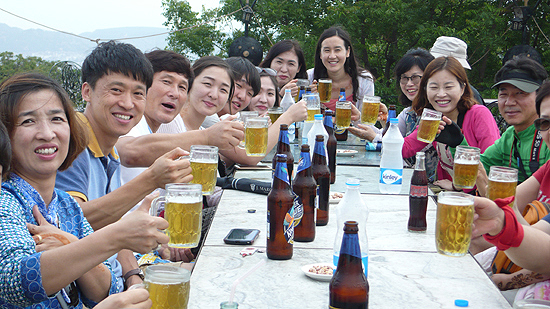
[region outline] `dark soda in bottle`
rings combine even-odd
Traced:
[[[425,232],[427,227],[426,215],[428,200],[428,182],[425,167],[425,152],[417,152],[415,169],[412,176],[409,197],[409,206],[410,214],[408,224],[408,230],[414,232]]]

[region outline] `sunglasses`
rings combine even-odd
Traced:
[[[270,76],[276,77],[277,73],[276,71],[270,68],[266,68],[256,67],[257,70],[259,74],[265,73]]]
[[[544,118],[539,118],[534,121],[535,128],[540,131],[547,131],[549,128],[550,130],[550,119]]]

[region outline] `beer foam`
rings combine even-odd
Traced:
[[[489,180],[492,181],[504,183],[514,183],[518,181],[515,178],[515,176],[507,175],[496,175],[498,176],[493,176],[489,177]]]
[[[472,165],[478,165],[479,162],[478,161],[470,160],[462,158],[461,158],[454,161],[455,164]]]
[[[473,201],[467,198],[462,197],[450,196],[448,197],[438,197],[438,202],[439,204],[443,204],[455,206],[471,206],[473,205]]]
[[[213,163],[217,164],[219,162],[215,159],[208,159],[202,158],[200,159],[191,159],[190,162],[199,163],[204,163],[213,164]]]
[[[168,196],[166,202],[169,203],[174,203],[189,204],[193,204],[198,202],[202,202],[202,191],[200,196]]]

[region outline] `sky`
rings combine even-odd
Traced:
[[[12,13],[56,29],[77,34],[106,28],[142,26],[147,27],[162,27],[166,19],[162,15],[161,0],[49,0],[0,0],[0,8]],[[25,29],[47,29],[22,19],[18,18],[0,10],[0,23],[4,23],[9,26]],[[219,6],[219,0],[187,0],[194,12],[200,12],[203,4],[207,9]]]

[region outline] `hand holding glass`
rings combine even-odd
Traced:
[[[150,295],[149,297],[153,303],[151,309],[172,309],[174,308],[183,309],[187,308],[189,298],[190,286],[190,278],[191,272],[183,268],[159,264],[148,266],[145,272],[144,284]]]
[[[436,244],[438,253],[450,256],[454,256],[458,257],[463,256],[467,253],[470,245],[474,212],[474,199],[472,195],[460,192],[455,192],[443,191],[438,194],[438,202],[436,220]]]
[[[336,129],[335,133],[342,134],[345,130],[345,129],[349,128],[351,123],[351,111],[352,111],[351,107],[352,103],[348,101],[340,101],[336,102],[336,112],[335,129]]]
[[[245,147],[246,154],[249,156],[258,157],[264,157],[267,153],[268,127],[268,117],[251,117],[246,119],[245,126],[245,138],[246,142]]]
[[[380,106],[381,98],[378,96],[365,96],[362,103],[361,110],[361,123],[369,125],[373,125],[377,122]]]
[[[250,117],[257,117],[259,116],[259,112],[257,111],[241,111],[237,120],[241,122],[243,125],[244,126],[246,122],[246,119]],[[246,136],[245,137],[239,144],[238,147],[244,149]],[[272,117],[270,113],[270,118]],[[273,123],[274,123],[273,119],[272,122]]]
[[[476,182],[477,175],[480,156],[480,149],[476,147],[466,146],[457,146],[454,158],[453,174],[453,184],[456,188],[461,189],[471,189],[475,186]]]
[[[218,156],[218,147],[214,146],[196,145],[192,145],[190,149],[190,166],[191,164],[193,178],[192,183],[202,185],[202,191],[203,195],[209,195],[213,193],[217,178]]]
[[[419,124],[417,132],[417,139],[422,142],[431,143],[435,140],[439,126],[442,114],[441,112],[425,108],[424,109],[421,118],[420,124]]]
[[[498,198],[504,198],[512,196],[515,196],[518,177],[518,170],[514,168],[507,167],[501,166],[491,166],[488,178],[487,198],[494,200]]]

